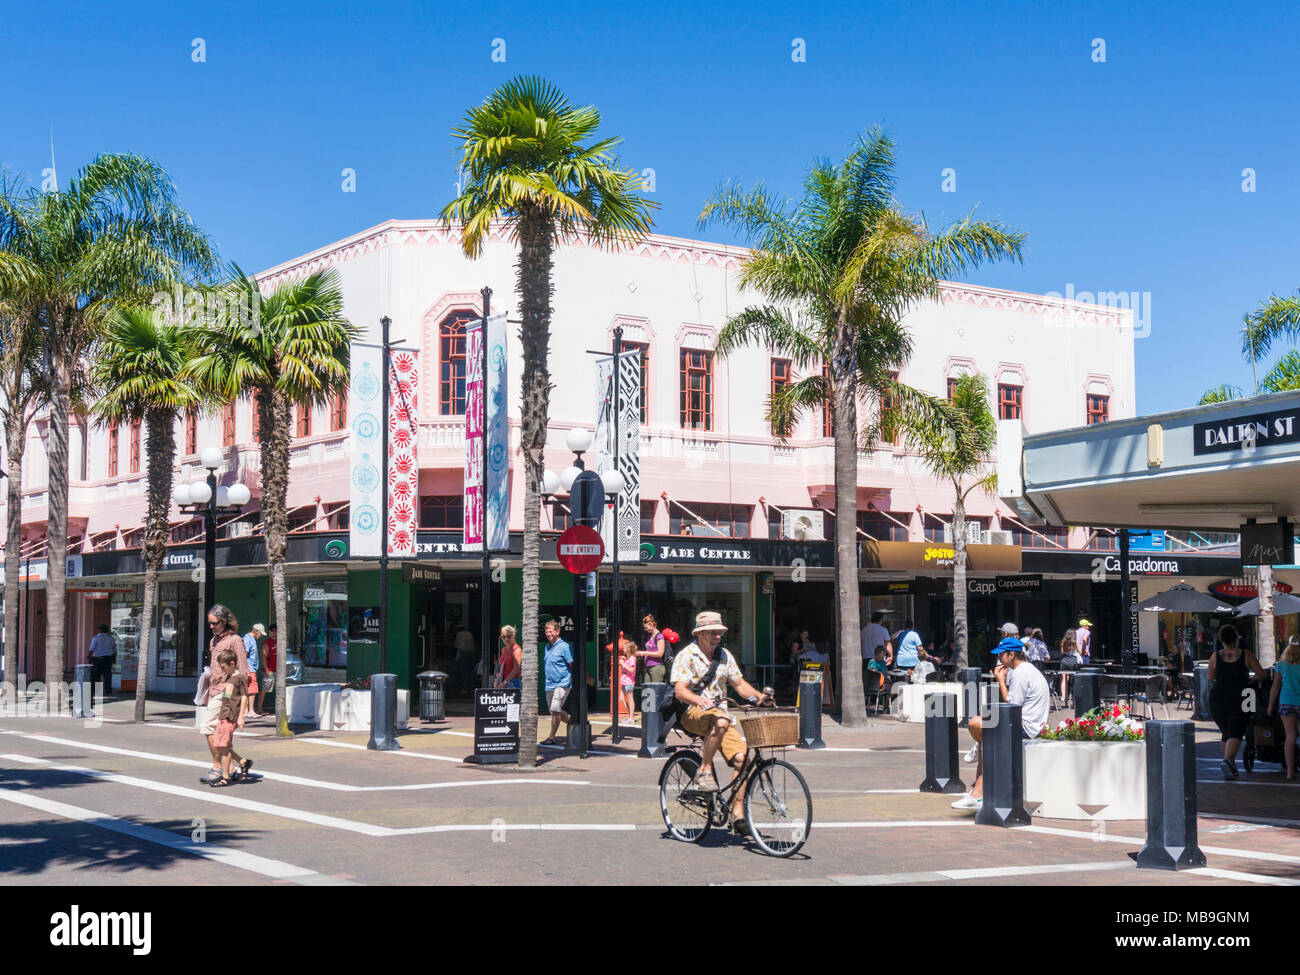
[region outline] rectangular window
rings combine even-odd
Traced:
[[[951,535],[951,516],[945,519],[949,524],[942,524],[936,519],[927,515],[924,520],[924,536],[927,541],[950,544],[949,539]],[[990,519],[970,516],[965,518],[967,531],[981,533],[986,530]],[[969,534],[967,538],[968,544],[972,543]]]
[[[823,414],[822,435],[825,439],[833,437],[833,412],[829,395],[823,406]],[[825,363],[822,370],[823,378],[826,379],[829,386],[829,364]]]
[[[129,449],[130,459],[130,473],[140,473],[141,457],[141,439],[142,433],[140,421],[134,421],[131,425],[131,440]]]
[[[466,398],[466,359],[467,339],[465,325],[477,316],[467,310],[450,314],[439,326],[439,405],[441,416],[464,415]]]
[[[189,455],[197,454],[197,423],[198,419],[196,411],[191,410],[186,413],[185,418],[185,447],[184,454]]]
[[[641,379],[640,421],[644,426],[648,421],[648,392],[649,384],[648,379],[649,375],[648,358],[649,347],[648,343],[625,341],[621,343],[621,351],[640,351]]]
[[[946,381],[946,398],[950,401],[952,400],[956,392],[959,381],[959,377],[948,377]]]
[[[1014,543],[1024,548],[1035,549],[1051,549],[1067,547],[1068,533],[1069,528],[1046,526],[1032,530],[1010,523]],[[1004,527],[1009,524],[1004,521]]]
[[[885,513],[873,510],[860,510],[857,514],[857,527],[878,541],[909,541],[909,530],[910,516],[907,512],[899,513],[892,513],[892,518],[886,516]]]
[[[653,501],[642,500],[640,505],[641,511],[641,520],[640,530],[642,535],[654,534],[654,524],[657,502]]]
[[[899,443],[901,432],[899,425],[893,414],[896,409],[896,398],[891,389],[887,388],[882,392],[880,400],[881,420],[881,441],[895,446]],[[897,371],[889,371],[889,382],[897,382],[899,375]]]
[[[1022,419],[1023,397],[1023,386],[998,383],[998,418],[1002,420],[1013,419]]]
[[[222,408],[222,446],[233,446],[236,441],[236,406],[233,402]]]
[[[774,358],[771,361],[771,374],[770,395],[774,401],[779,390],[790,385],[792,380],[792,363],[790,359]],[[775,426],[772,427],[772,435],[778,437],[789,437],[792,432],[788,425],[783,429],[779,429]]]
[[[696,535],[706,537],[750,537],[750,526],[753,508],[748,505],[732,505],[698,502],[683,502],[693,514],[688,514],[678,505],[670,505],[670,533],[674,535]]]
[[[463,524],[463,499],[460,495],[442,496],[429,495],[420,498],[420,527],[426,529],[461,529]]]
[[[680,421],[683,429],[713,430],[713,397],[712,378],[713,353],[708,351],[682,349],[680,355]]]
[[[347,425],[347,394],[337,394],[331,398],[330,409],[330,431],[337,431],[344,430]]]
[[[573,525],[571,514],[568,506],[569,498],[566,497],[562,499],[556,498],[551,500],[551,529],[555,531],[564,531]]]
[[[1109,397],[1105,395],[1098,395],[1088,394],[1086,400],[1086,425],[1108,422],[1109,418]]]
[[[250,400],[251,428],[251,438],[254,443],[260,442],[260,415],[257,397],[254,395]]]
[[[108,478],[117,477],[119,472],[119,456],[120,450],[119,443],[120,429],[118,425],[114,425],[109,429],[108,448]]]
[[[297,409],[297,418],[295,432],[296,438],[306,438],[311,436],[312,423],[311,408],[300,405]]]

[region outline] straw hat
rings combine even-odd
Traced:
[[[715,612],[702,612],[697,615],[693,634],[697,633],[703,630],[723,632],[727,631],[727,627],[722,624],[721,614]]]

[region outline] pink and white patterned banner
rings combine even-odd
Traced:
[[[417,351],[398,348],[390,354],[389,453],[387,473],[389,484],[388,535],[388,553],[390,557],[415,558],[417,549],[419,488],[419,468],[417,456],[418,429],[417,412],[418,368]]]
[[[482,551],[484,543],[485,509],[483,486],[483,432],[485,401],[485,386],[482,366],[483,332],[480,322],[470,322],[466,328],[466,357],[465,456],[463,490],[463,526],[462,551]]]

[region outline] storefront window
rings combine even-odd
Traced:
[[[290,598],[290,649],[299,654],[305,667],[321,669],[345,669],[347,665],[347,631],[348,621],[347,578],[295,581],[289,582]]]
[[[153,623],[157,652],[150,671],[160,677],[197,677],[199,670],[199,584],[192,582],[163,582],[158,584],[158,603],[154,610]],[[114,671],[127,680],[133,680],[138,671],[138,653],[146,641],[140,630],[143,607],[143,584],[136,584],[128,591],[112,593],[110,608],[110,625],[118,650]]]
[[[619,625],[625,636],[643,647],[645,640],[641,619],[647,614],[653,614],[660,627],[668,627],[682,635],[675,649],[680,650],[690,642],[696,614],[705,610],[719,612],[728,628],[724,644],[749,672],[755,661],[756,645],[754,631],[754,577],[747,575],[705,575],[683,576],[622,574],[621,579],[622,596],[619,606]],[[596,676],[600,686],[608,686],[610,677],[605,646],[611,642],[610,628],[612,576],[603,573],[600,577],[600,642],[602,666]]]

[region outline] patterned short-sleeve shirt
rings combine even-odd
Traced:
[[[670,681],[673,685],[683,681],[690,687],[706,675],[711,665],[711,658],[694,641],[674,657]],[[727,708],[726,688],[728,683],[734,683],[743,680],[743,674],[731,653],[723,649],[724,660],[719,666],[712,682],[698,693],[712,704]]]

